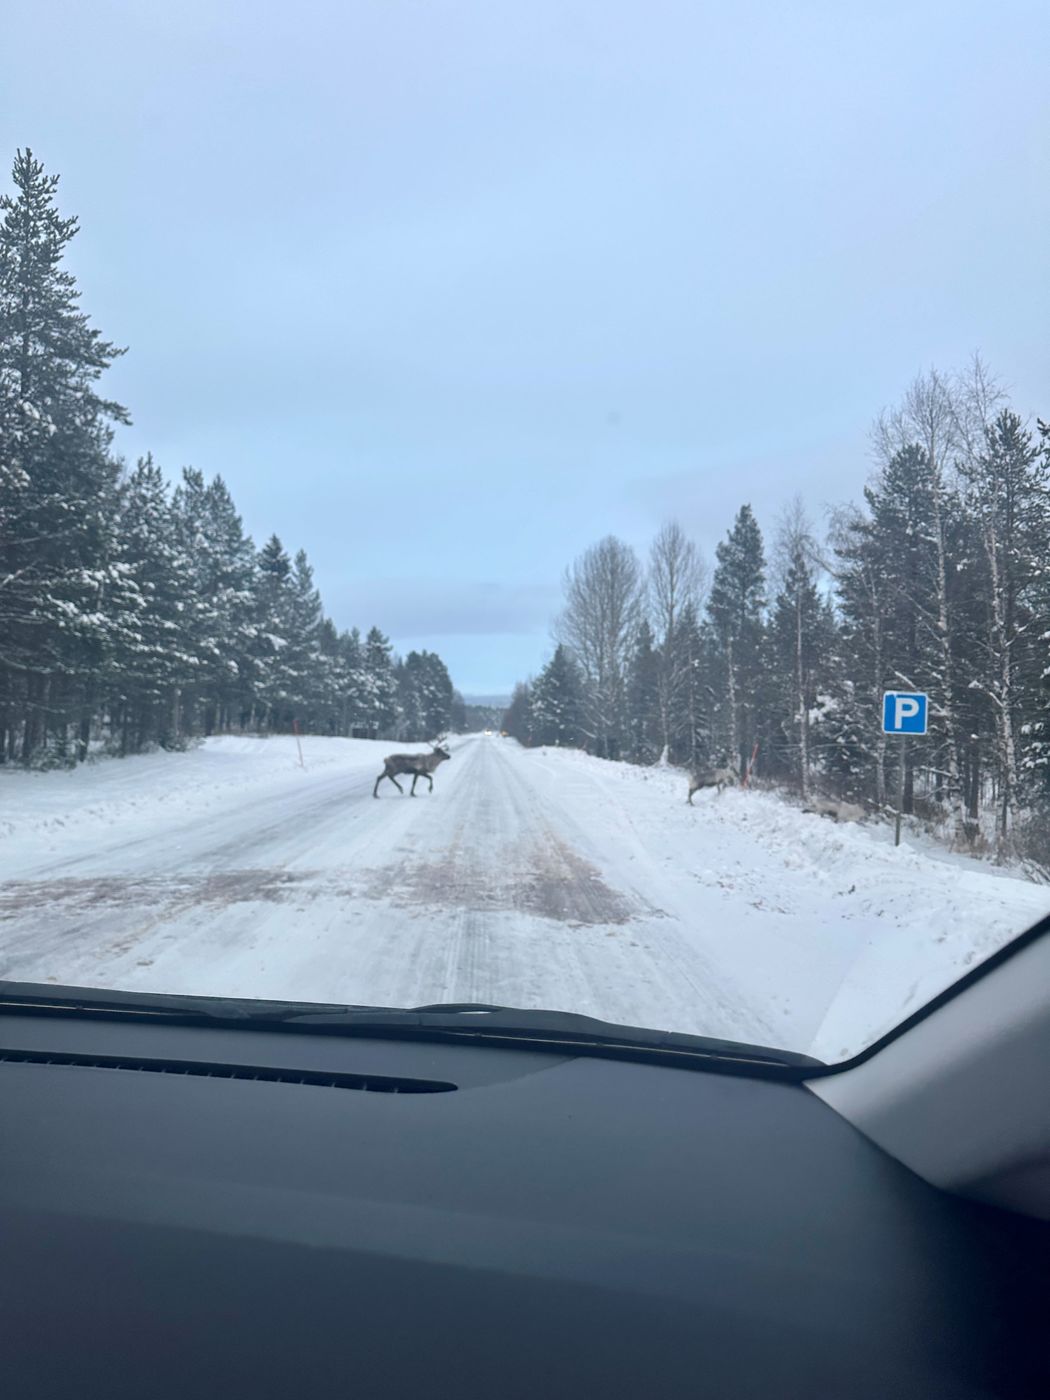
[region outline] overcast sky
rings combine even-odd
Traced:
[[[857,495],[869,471],[867,425],[921,368],[959,366],[978,348],[1008,385],[1022,414],[1050,413],[1048,1],[759,3],[652,0],[340,0],[336,3],[194,0],[2,0],[1,158],[27,144],[61,178],[61,207],[82,220],[70,259],[94,324],[129,351],[105,382],[135,417],[117,443],[129,460],[149,449],[173,477],[184,463],[224,475],[257,543],[276,529],[289,549],[305,546],[337,624],[381,625],[401,648],[437,648],[465,692],[504,691],[543,661],[564,565],[610,530],[643,550],[662,519],[677,515],[709,554],[745,499],[770,531],[786,499],[800,490],[819,521],[827,504]]]

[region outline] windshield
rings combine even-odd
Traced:
[[[4,18],[7,64],[0,122],[0,979],[61,986],[400,1008],[451,1002],[562,1012],[841,1059],[864,1049],[1050,911],[1050,476],[1045,55],[1050,11],[1026,4],[725,6],[614,3],[123,6],[13,3]]]

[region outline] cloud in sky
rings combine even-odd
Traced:
[[[385,578],[367,579],[348,588],[335,589],[332,601],[349,615],[359,616],[365,625],[374,621],[394,637],[469,637],[490,635],[527,636],[543,633],[559,603],[560,589],[542,584],[509,585],[492,580],[450,580],[439,577]]]

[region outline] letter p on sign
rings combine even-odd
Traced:
[[[921,692],[885,692],[883,702],[883,731],[888,734],[906,735],[925,734],[927,729],[928,696]]]

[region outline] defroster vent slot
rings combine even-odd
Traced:
[[[152,1074],[277,1083],[391,1094],[428,1094],[454,1091],[459,1086],[447,1081],[392,1076],[194,1061],[62,1052],[0,1049],[0,1064],[11,1063],[66,1067],[80,1067]]]

